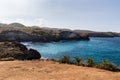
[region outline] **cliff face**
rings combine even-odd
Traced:
[[[120,37],[120,33],[112,32],[98,32],[85,30],[75,30],[73,31],[79,34],[83,33],[87,33],[90,37]]]
[[[120,34],[116,33],[108,32],[88,32],[74,31],[62,29],[63,30],[59,29],[49,29],[37,28],[23,27],[25,28],[21,27],[23,28],[7,27],[0,27],[0,42],[5,41],[14,41],[25,42],[29,41],[36,42],[49,42],[53,41],[68,40],[89,40],[89,36],[92,37],[119,37],[120,35]]]
[[[120,37],[119,33],[109,32],[91,32],[93,33],[88,33],[90,37]]]
[[[29,40],[33,37],[32,36],[24,32],[20,31],[13,30],[11,31],[4,31],[0,33],[0,41],[31,41]]]
[[[27,41],[44,42],[56,41],[65,40],[89,40],[89,39],[88,35],[82,36],[78,34],[71,31],[60,31],[62,32],[55,34],[50,32],[40,31],[35,32],[37,31],[32,31],[32,33],[26,33],[25,31],[23,32],[24,31],[14,30],[8,30],[6,31],[2,31],[0,34],[0,41],[21,41],[19,42]]]
[[[59,37],[60,39],[71,40],[89,40],[89,38],[88,34],[83,34],[85,35],[80,34],[80,35],[74,32],[68,31],[62,31],[61,33],[60,31]]]
[[[34,27],[26,27],[26,26],[19,23],[4,24],[0,23],[0,41],[20,41],[18,42],[25,41],[41,42],[59,41],[62,40],[89,40],[89,36],[92,37],[120,37],[120,33],[110,32],[97,32],[85,30],[73,30],[65,29],[49,28],[45,28],[47,27],[41,28],[36,26]]]

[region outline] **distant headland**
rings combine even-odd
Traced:
[[[22,42],[26,41],[27,43],[27,41],[38,42],[48,42],[53,41],[68,40],[89,40],[89,37],[120,37],[120,33],[112,32],[99,32],[84,30],[75,30],[65,29],[49,28],[45,27],[31,26],[26,26],[22,24],[18,23],[5,24],[1,23],[0,24],[0,39],[1,43],[3,41],[17,41]]]

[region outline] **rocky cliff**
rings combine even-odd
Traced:
[[[75,30],[73,31],[79,34],[83,33],[87,33],[90,37],[120,37],[120,33],[114,32],[98,32],[86,30]]]
[[[36,26],[34,27],[35,26],[31,27],[26,27],[26,26],[19,23],[4,24],[0,23],[0,41],[20,41],[18,42],[25,41],[41,42],[59,41],[62,40],[89,40],[89,36],[92,37],[120,37],[120,33],[110,32],[97,32],[86,30],[78,30],[62,29],[53,28],[41,27]]]
[[[89,40],[89,38],[88,34],[80,35],[84,33],[81,33],[79,34],[73,31],[66,29],[60,29],[46,28],[30,27],[22,27],[20,26],[24,26],[24,25],[16,23],[12,23],[5,27],[0,27],[0,39],[1,43],[3,41],[17,41],[21,42],[25,41],[40,42],[48,42],[53,41],[68,40]],[[15,26],[17,27],[14,27]]]

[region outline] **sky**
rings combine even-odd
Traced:
[[[36,26],[45,27],[60,28],[77,29],[84,30],[103,31],[107,31],[120,32],[120,0],[0,0],[0,23],[7,23],[18,22],[28,26]]]

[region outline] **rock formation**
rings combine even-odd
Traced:
[[[0,60],[3,59],[9,58],[7,59],[11,58],[21,60],[26,60],[39,59],[41,58],[41,56],[39,52],[33,49],[27,49],[25,45],[24,47],[24,45],[19,43],[20,42],[0,42]]]

